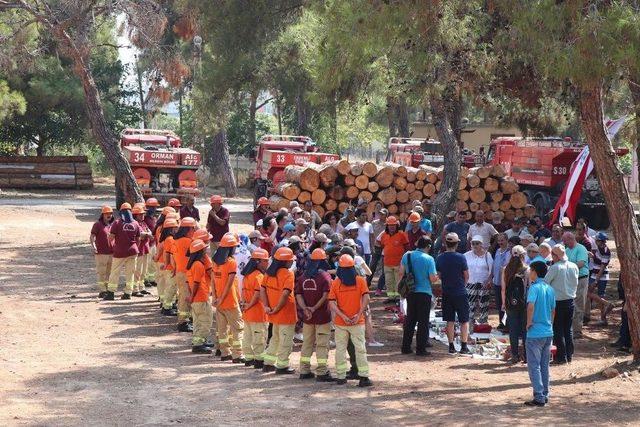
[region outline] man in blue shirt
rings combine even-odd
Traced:
[[[420,221],[420,229],[426,233],[427,237],[431,237],[432,231],[433,233],[433,228],[432,221],[425,215],[424,210],[422,206],[417,206],[413,208],[413,212],[415,212],[419,214],[421,218]],[[407,232],[411,229],[411,225],[408,221],[405,227],[405,231]]]
[[[528,371],[533,390],[533,400],[524,402],[529,406],[543,406],[548,402],[549,394],[549,371],[550,351],[553,334],[553,321],[555,314],[555,292],[543,279],[547,272],[546,263],[538,261],[530,265],[530,285],[527,296],[527,327],[526,350]]]
[[[405,253],[402,257],[399,274],[400,280],[407,271],[413,274],[415,286],[414,291],[407,296],[407,311],[403,329],[403,338],[401,350],[402,354],[412,354],[411,346],[417,323],[416,350],[416,356],[427,356],[431,354],[425,348],[431,346],[428,341],[429,335],[429,318],[431,307],[432,291],[431,284],[438,279],[434,258],[428,255],[432,245],[430,237],[421,236],[416,243],[416,250]]]
[[[504,330],[505,326],[502,320],[505,313],[501,309],[503,305],[502,298],[502,270],[508,263],[511,257],[511,251],[506,234],[501,233],[497,236],[496,241],[498,246],[496,250],[492,267],[492,274],[493,290],[494,296],[499,313],[499,323],[498,330]]]
[[[470,225],[466,221],[466,213],[461,211],[457,215],[455,221],[450,223],[445,226],[444,233],[454,233],[459,237],[459,242],[457,248],[457,252],[462,254],[466,253],[468,249],[467,238],[469,231]]]
[[[569,261],[577,265],[579,269],[578,284],[574,301],[574,312],[572,325],[573,329],[573,338],[580,338],[582,335],[582,328],[586,314],[586,309],[589,275],[589,257],[588,252],[584,245],[577,242],[575,234],[570,232],[565,232],[562,237],[563,242],[565,246],[565,253]]]
[[[465,256],[455,251],[459,246],[460,239],[456,233],[451,232],[445,235],[445,241],[446,251],[438,256],[436,263],[436,268],[440,275],[442,283],[442,310],[443,320],[447,322],[447,334],[449,345],[449,353],[455,353],[454,342],[454,327],[457,315],[458,322],[460,323],[461,343],[460,354],[469,354],[471,353],[467,346],[469,326],[469,303],[466,289],[466,285],[469,279],[469,274],[467,262]]]

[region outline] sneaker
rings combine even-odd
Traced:
[[[413,354],[413,350],[409,348],[410,349],[401,349],[401,354],[405,355],[409,354]]]
[[[253,365],[253,368],[256,369],[263,369],[264,365],[264,361],[258,360],[256,360]]]
[[[183,322],[177,325],[177,330],[180,332],[193,332],[193,328],[191,324],[187,322]]]
[[[271,365],[265,365],[262,367],[262,371],[265,372],[274,372],[276,370],[275,366]]]
[[[379,342],[375,340],[370,342],[367,342],[366,346],[367,345],[369,347],[384,347],[384,344]]]
[[[431,356],[431,353],[428,351],[425,350],[421,351],[416,351],[415,355],[418,357],[426,357]]]
[[[303,334],[302,333],[298,333],[293,336],[294,342],[303,342]]]
[[[369,387],[374,385],[368,377],[361,377],[358,384],[358,387]]]
[[[151,293],[149,291],[143,290],[139,292],[141,293],[139,294],[146,295],[151,295]]]
[[[319,382],[335,382],[336,380],[336,379],[332,377],[330,373],[325,373],[327,374],[316,376],[316,381]]]
[[[349,370],[346,375],[346,379],[351,380],[356,380],[360,378],[356,370]]]
[[[244,364],[246,361],[244,357],[237,357],[239,358],[234,358],[232,359],[232,363],[237,364]]]
[[[192,346],[192,353],[201,354],[210,354],[212,353],[212,349],[210,347],[203,345],[199,345],[197,346]]]
[[[284,367],[286,368],[278,368],[275,370],[275,374],[278,375],[288,375],[293,374],[295,373],[295,369],[288,367]]]
[[[230,355],[225,355],[227,356],[222,356],[220,357],[220,361],[229,361],[233,360],[232,356]]]
[[[467,345],[463,345],[460,350],[459,353],[459,354],[468,355],[472,354],[472,353],[468,347]]]
[[[176,317],[177,315],[177,311],[173,309],[168,309],[162,308],[161,313],[161,314],[165,316],[169,316]]]
[[[115,295],[114,292],[108,291],[107,290],[105,297],[104,295],[104,300],[108,300],[113,301],[115,299]]]
[[[137,291],[134,291],[131,295],[131,296],[136,297],[143,297],[143,294]]]
[[[107,291],[102,291],[100,292],[99,293],[98,298],[103,299],[105,298],[108,293]]]
[[[246,368],[247,367],[251,367],[254,366],[254,365],[256,361],[254,360],[245,360],[244,364]]]
[[[131,294],[125,293],[123,293],[122,297],[121,295],[121,300],[130,300],[131,298]]]
[[[455,354],[456,352],[455,348],[453,343],[450,343],[449,346],[448,352],[451,354]]]
[[[311,379],[315,378],[315,374],[313,373],[304,373],[299,375],[299,379],[303,380],[306,379]]]
[[[529,406],[531,406],[544,407],[546,403],[544,402],[539,402],[535,400],[530,400],[532,401],[528,401],[524,402],[524,405]]]
[[[338,379],[335,381],[337,385],[343,385],[347,384],[347,379]]]

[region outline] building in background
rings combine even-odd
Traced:
[[[463,147],[472,150],[477,154],[482,146],[486,151],[491,140],[501,136],[507,136],[511,137],[523,135],[517,127],[500,127],[492,124],[484,123],[467,124],[463,130],[461,136]],[[438,140],[437,134],[433,125],[426,121],[420,120],[412,123],[412,137],[421,138],[432,138]]]

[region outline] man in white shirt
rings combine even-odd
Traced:
[[[475,223],[470,226],[467,238],[469,240],[475,236],[482,236],[482,245],[485,250],[487,250],[491,243],[491,239],[499,233],[494,227],[494,226],[484,221],[485,215],[484,211],[480,210],[475,212]]]
[[[365,210],[359,209],[355,212],[356,216],[356,224],[358,228],[358,234],[357,238],[362,244],[363,250],[363,254],[365,261],[368,266],[371,264],[372,251],[375,243],[375,238],[372,224],[367,221],[367,214]]]

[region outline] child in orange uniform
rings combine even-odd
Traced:
[[[187,217],[181,219],[179,228],[175,235],[171,251],[171,262],[174,269],[174,274],[172,277],[175,283],[178,297],[178,319],[177,330],[180,332],[192,332],[193,328],[191,322],[191,306],[188,298],[190,294],[186,277],[188,259],[187,255],[197,223],[193,218]]]
[[[162,305],[162,314],[166,316],[177,316],[177,312],[173,307],[176,295],[175,279],[173,278],[174,270],[170,260],[174,241],[174,235],[178,228],[178,221],[172,217],[168,217],[162,224],[162,230],[158,240],[159,244],[157,250],[156,257],[159,265],[158,270],[161,274],[161,277],[164,284],[162,296],[160,294]]]
[[[213,258],[213,280],[214,284],[213,293],[213,305],[216,309],[216,319],[218,335],[218,344],[221,354],[221,361],[232,360],[233,363],[244,363],[241,344],[243,328],[244,327],[238,297],[237,264],[233,256],[234,249],[239,243],[235,236],[229,233],[223,236]]]
[[[146,291],[144,282],[145,280],[147,268],[148,256],[150,249],[150,243],[152,235],[144,219],[145,210],[144,208],[144,204],[135,204],[132,210],[133,217],[138,223],[141,229],[141,237],[138,246],[139,251],[136,263],[134,290],[131,296],[140,297],[150,294],[150,292]]]
[[[213,313],[209,298],[211,291],[211,274],[210,261],[206,252],[207,245],[202,240],[194,239],[191,243],[189,250],[189,259],[187,265],[187,272],[190,294],[188,298],[191,304],[191,312],[193,316],[193,326],[192,349],[192,353],[208,354],[212,353],[209,338],[213,320]]]
[[[175,212],[174,208],[166,206],[161,212],[161,215],[155,223],[155,225],[153,229],[155,245],[154,246],[151,262],[155,264],[154,272],[154,279],[157,285],[157,294],[162,310],[162,302],[163,302],[166,285],[166,279],[163,269],[163,257],[160,251],[160,238],[163,230],[164,222],[168,219],[168,215]]]
[[[269,255],[267,251],[261,248],[257,248],[253,252],[249,261],[242,272],[243,278],[242,294],[240,304],[243,313],[244,327],[242,349],[246,360],[244,366],[253,366],[257,369],[261,369],[264,365],[263,358],[263,354],[265,347],[267,331],[266,315],[260,299],[260,287],[262,283],[264,275],[268,265]]]
[[[337,278],[333,281],[329,295],[330,306],[335,315],[334,321],[335,325],[335,337],[336,345],[335,358],[337,377],[337,384],[346,384],[347,360],[346,361],[347,347],[350,338],[354,346],[360,387],[365,387],[373,385],[369,379],[369,369],[367,359],[365,339],[365,320],[363,314],[369,303],[369,290],[365,278],[356,274],[354,258],[345,254],[339,258],[337,273]]]

